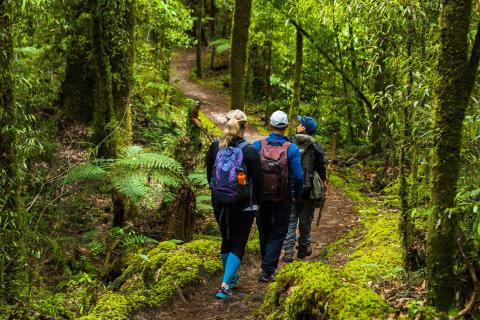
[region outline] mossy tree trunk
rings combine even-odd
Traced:
[[[198,78],[202,78],[202,56],[201,52],[202,40],[202,25],[203,13],[204,7],[203,0],[197,0],[196,13],[196,41],[197,39],[196,48],[196,75]]]
[[[293,95],[288,115],[290,124],[288,133],[291,137],[295,132],[296,115],[299,111],[300,102],[301,86],[301,81],[303,58],[303,35],[297,28],[296,33],[296,54],[295,65],[294,82]]]
[[[417,265],[415,258],[412,252],[412,247],[414,240],[414,227],[410,213],[409,198],[407,180],[407,160],[408,150],[410,146],[410,133],[411,129],[410,108],[413,104],[412,89],[414,80],[413,75],[412,53],[415,34],[415,26],[412,13],[409,17],[407,44],[407,57],[409,69],[408,77],[407,98],[403,105],[402,112],[403,119],[402,142],[400,153],[400,181],[399,194],[401,202],[401,217],[399,229],[400,229],[403,254],[404,265],[407,270],[414,270]]]
[[[372,154],[379,154],[383,151],[384,147],[385,112],[384,107],[383,98],[388,82],[389,76],[386,69],[387,49],[387,40],[388,36],[386,30],[387,26],[385,24],[381,26],[381,31],[378,36],[377,43],[379,50],[378,56],[376,60],[378,71],[374,80],[374,91],[377,96],[374,106],[369,109],[371,125],[371,132]]]
[[[91,13],[92,0],[82,2],[70,5],[72,24],[73,31],[70,38],[67,56],[65,75],[61,90],[60,101],[63,107],[62,110],[65,115],[78,121],[89,122],[93,120],[94,106],[94,95],[95,71],[89,60],[89,56],[92,50],[91,37]]]
[[[432,213],[429,219],[427,238],[427,265],[428,291],[434,305],[441,310],[448,310],[454,300],[454,268],[456,248],[456,216],[452,210],[457,189],[457,184],[460,168],[460,154],[463,124],[466,111],[475,80],[480,56],[480,24],[479,24],[474,44],[469,58],[468,36],[472,12],[472,0],[451,0],[444,2],[441,17],[441,32],[440,45],[437,69],[439,79],[435,89],[436,101],[434,150],[431,175]]]
[[[21,161],[18,150],[18,132],[20,127],[18,106],[15,99],[13,73],[14,45],[12,31],[13,1],[9,0],[0,0],[0,191],[0,217],[2,228],[0,235],[0,302],[4,301],[12,303],[19,292],[18,284],[20,280],[20,275],[24,270],[23,258],[25,253],[22,238],[24,234],[24,228],[22,207],[22,200],[20,194],[22,185],[21,172]]]
[[[251,12],[252,0],[236,0],[233,22],[232,34],[231,57],[230,67],[231,71],[230,90],[231,88],[231,109],[237,109],[244,110],[245,96],[245,69],[247,54],[247,49]]]
[[[94,114],[95,128],[94,138],[98,148],[97,156],[105,158],[111,158],[118,157],[122,149],[131,143],[132,135],[132,127],[130,97],[130,93],[133,82],[133,75],[135,44],[134,37],[135,15],[135,0],[116,1],[112,0],[97,0],[93,12],[92,40],[94,65],[96,78],[95,87],[95,110]],[[113,206],[114,226],[123,227],[125,216],[125,198],[120,194],[115,192],[112,196]]]

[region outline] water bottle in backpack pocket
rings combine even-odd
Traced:
[[[243,162],[243,148],[248,145],[245,141],[236,146],[230,146],[219,150],[216,156],[210,186],[213,198],[220,203],[225,204],[232,204],[247,198],[249,194],[248,190],[250,186],[248,182],[246,168]]]

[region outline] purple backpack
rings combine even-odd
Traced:
[[[249,144],[244,141],[236,146],[223,148],[219,150],[216,156],[212,177],[210,182],[210,186],[214,200],[224,204],[232,204],[246,197],[248,192],[246,185],[240,185],[237,180],[238,172],[243,171],[246,175],[246,169],[243,162],[243,155],[242,150]]]

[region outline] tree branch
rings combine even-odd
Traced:
[[[473,79],[475,79],[475,75],[476,75],[480,59],[480,21],[477,27],[477,30],[474,43],[472,49],[469,62],[471,75],[472,75]]]
[[[346,82],[352,87],[354,91],[360,98],[366,104],[370,110],[373,110],[373,105],[363,92],[345,72],[342,68],[340,68],[334,60],[325,52],[321,46],[317,44],[314,38],[306,31],[293,19],[289,18],[289,22],[294,26],[305,36],[333,67],[335,71],[339,73]]]

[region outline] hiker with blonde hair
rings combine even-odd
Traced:
[[[212,194],[212,205],[216,219],[218,223],[222,238],[221,249],[221,257],[224,269],[222,283],[215,295],[217,299],[228,299],[232,297],[232,287],[236,285],[240,279],[238,272],[256,212],[262,196],[263,186],[263,175],[258,151],[244,140],[243,136],[245,131],[247,120],[245,113],[239,110],[232,110],[226,114],[227,120],[222,138],[211,143],[206,158],[207,176]]]

